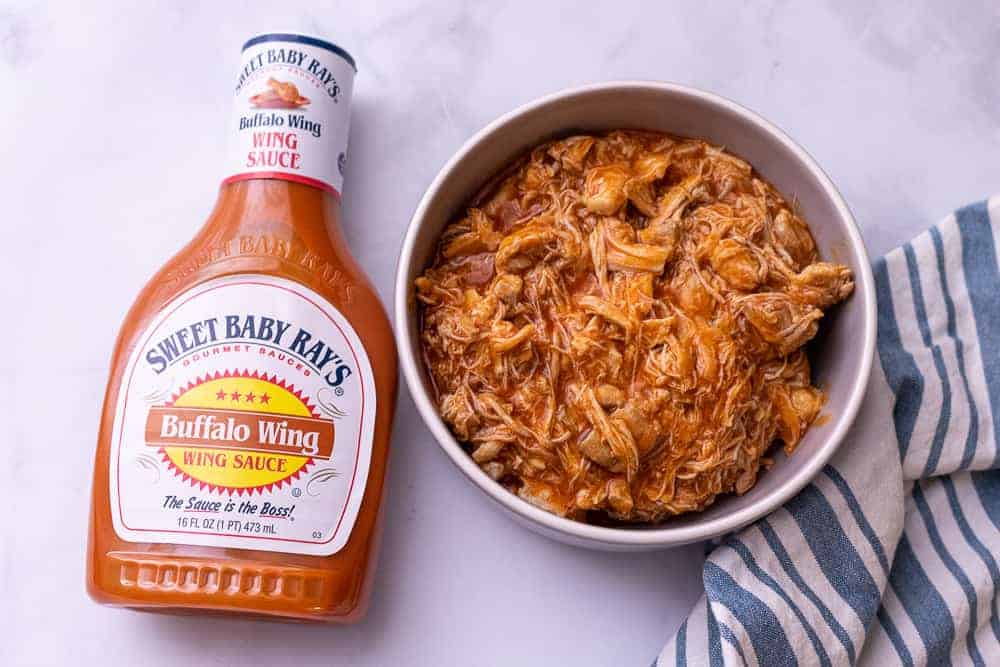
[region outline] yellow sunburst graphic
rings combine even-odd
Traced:
[[[180,475],[201,488],[224,490],[241,494],[279,486],[303,473],[312,461],[311,457],[279,453],[254,451],[237,448],[223,448],[176,446],[165,446],[160,449],[167,463]],[[275,377],[246,372],[235,372],[195,381],[175,395],[171,405],[175,407],[230,410],[288,416],[311,417],[316,416],[307,400],[292,386]]]

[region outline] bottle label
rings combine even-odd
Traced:
[[[332,555],[346,544],[358,514],[369,473],[377,397],[370,362],[360,339],[343,315],[315,292],[295,282],[264,275],[238,275],[212,280],[184,292],[165,307],[141,334],[126,366],[117,402],[110,457],[110,496],[114,528],[121,539],[133,542],[186,544],[318,555]]]
[[[315,38],[289,34],[269,34],[253,38],[244,45],[240,70],[235,87],[234,113],[225,183],[252,178],[275,178],[304,183],[327,190],[338,197],[341,191],[347,156],[350,105],[355,67],[350,55],[335,45]]]

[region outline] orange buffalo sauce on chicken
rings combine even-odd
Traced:
[[[151,610],[225,612],[305,620],[352,621],[364,614],[372,580],[382,492],[396,389],[396,355],[390,327],[377,295],[349,252],[341,232],[339,195],[346,155],[353,59],[337,46],[308,36],[262,35],[246,42],[236,92],[229,169],[214,210],[199,234],[146,285],[125,320],[114,351],[96,453],[88,558],[88,591],[100,603]]]

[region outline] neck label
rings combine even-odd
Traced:
[[[351,97],[355,69],[352,58],[339,47],[319,39],[289,34],[271,34],[254,37],[244,45],[239,73],[236,80],[230,141],[224,183],[253,178],[276,178],[308,184],[325,190],[339,197],[346,168]]]

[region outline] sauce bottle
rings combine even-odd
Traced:
[[[302,620],[350,622],[363,616],[371,588],[397,378],[395,347],[388,321],[377,295],[348,250],[340,228],[340,198],[346,155],[354,61],[343,49],[323,40],[292,34],[266,34],[245,43],[235,96],[228,171],[214,210],[197,236],[162,268],[142,290],[124,322],[113,353],[96,454],[89,536],[87,580],[89,594],[100,603],[148,610],[222,612]]]

